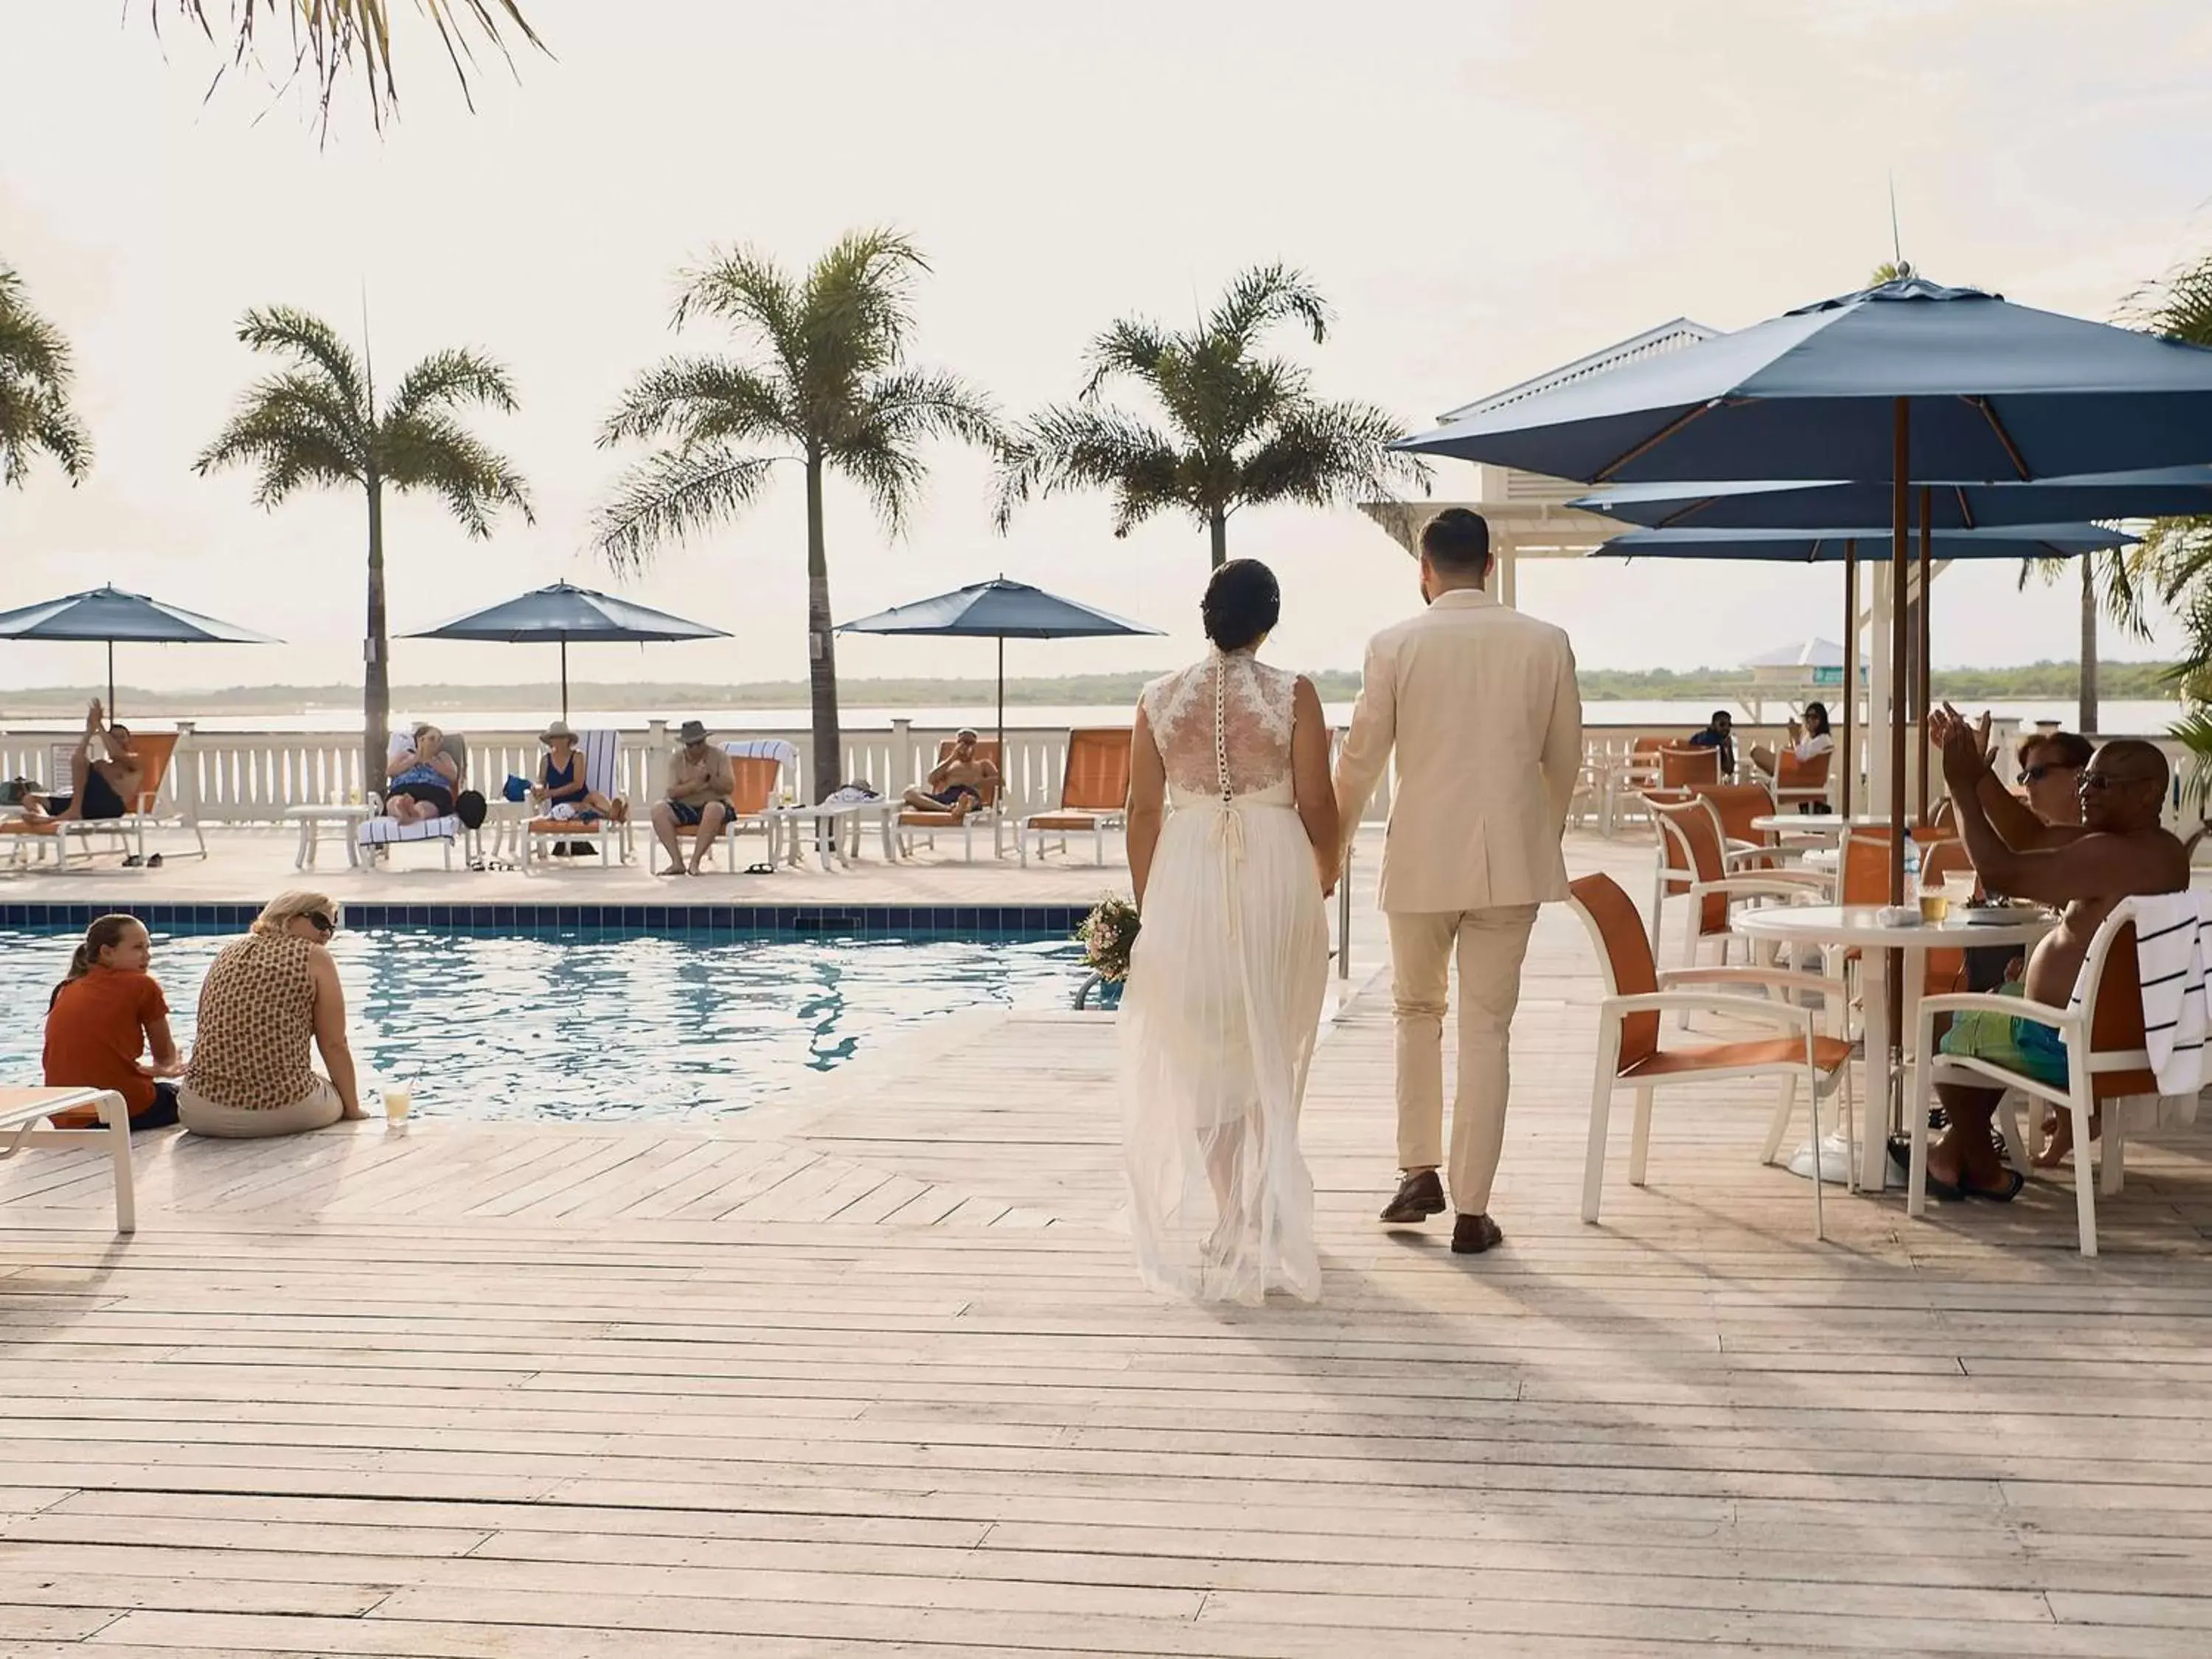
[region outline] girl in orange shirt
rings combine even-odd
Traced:
[[[184,1066],[170,1030],[166,998],[149,971],[151,937],[137,918],[118,913],[96,919],[75,951],[66,976],[51,996],[45,1035],[44,1077],[48,1087],[90,1087],[113,1090],[127,1101],[134,1130],[177,1123],[177,1085]],[[54,1121],[65,1127],[94,1127],[99,1120],[89,1108],[57,1115]]]

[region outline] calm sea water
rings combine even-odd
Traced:
[[[654,717],[677,720],[696,714],[720,733],[805,729],[810,720],[806,708],[640,710],[571,709],[571,726],[642,729]],[[198,729],[212,732],[353,731],[362,720],[358,706],[310,708],[294,714],[219,715],[198,720]],[[1678,701],[1594,702],[1585,705],[1585,720],[1591,725],[1700,726],[1718,702]],[[918,729],[941,729],[965,724],[988,730],[997,716],[990,706],[969,705],[896,708],[847,708],[841,711],[848,730],[888,729],[893,719],[906,719]],[[1128,706],[1010,706],[1005,713],[1009,726],[1048,728],[1126,724],[1132,714]],[[2107,701],[2102,706],[2102,726],[2107,734],[2162,733],[2178,716],[2178,705],[2167,701]],[[518,710],[425,710],[448,729],[466,732],[518,729],[538,718]],[[1987,707],[2003,721],[2055,720],[2070,726],[2078,709],[2071,700],[1975,703],[1970,713]],[[1348,722],[1353,705],[1348,702],[1326,705],[1332,723]],[[60,728],[56,719],[16,721],[26,729]],[[1767,720],[1785,719],[1788,706],[1778,701],[1766,706]]]
[[[1072,939],[681,939],[602,930],[505,936],[393,929],[340,933],[334,942],[357,1066],[414,1085],[417,1112],[432,1117],[615,1120],[722,1115],[764,1102],[929,1021],[976,1006],[1066,1006],[1085,975]],[[9,930],[0,937],[0,1082],[39,1082],[44,1007],[79,935]],[[190,1045],[199,983],[216,952],[234,936],[157,934],[153,971],[164,988],[179,1042]]]

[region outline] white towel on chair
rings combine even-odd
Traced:
[[[2208,1036],[2212,1034],[2212,1009],[2208,1009],[2207,934],[2212,928],[2212,893],[2189,892],[2141,896],[2132,899],[2148,1058],[2160,1090],[2157,1121],[2169,1127],[2193,1122],[2198,1095],[2212,1077],[2207,1072]],[[2078,983],[2069,1006],[2078,1011],[2081,1001]]]
[[[391,842],[455,839],[462,834],[465,827],[458,815],[449,815],[403,825],[390,817],[376,817],[367,819],[359,826],[358,841],[363,846],[384,845]]]
[[[720,746],[732,758],[767,758],[775,760],[787,768],[795,767],[800,757],[797,747],[784,738],[755,738],[724,741]]]

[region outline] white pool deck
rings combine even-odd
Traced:
[[[2202,1659],[2212,1638],[2212,1134],[2131,1144],[2126,1193],[2100,1209],[2105,1255],[2075,1255],[2070,1175],[2037,1182],[2016,1205],[1945,1206],[1910,1223],[1899,1200],[1831,1196],[1828,1244],[1812,1243],[1805,1184],[1754,1161],[1769,1094],[1723,1088],[1661,1096],[1645,1189],[1629,1188],[1620,1127],[1601,1227],[1576,1219],[1596,990],[1580,927],[1555,910],[1540,924],[1516,1036],[1516,1093],[1496,1211],[1510,1242],[1487,1259],[1451,1258],[1443,1227],[1389,1233],[1372,1218],[1392,1180],[1388,985],[1370,985],[1328,1029],[1305,1110],[1328,1261],[1324,1304],[1222,1312],[1154,1300],[1137,1286],[1118,1231],[1112,1022],[1099,1017],[968,1015],[823,1079],[814,1093],[745,1119],[678,1129],[376,1124],[275,1145],[143,1137],[139,1234],[110,1236],[103,1175],[74,1152],[0,1164],[0,1656],[249,1659],[308,1655],[628,1659],[1069,1656],[1664,1655],[1857,1653]],[[1574,860],[1640,876],[1648,852],[1577,839]]]

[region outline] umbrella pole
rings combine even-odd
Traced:
[[[1849,538],[1844,543],[1844,724],[1841,754],[1840,808],[1846,819],[1853,813],[1856,777],[1854,737],[1857,720],[1859,637],[1858,633],[1857,562],[1856,538]]]
[[[569,711],[569,697],[568,651],[568,641],[564,635],[560,641],[561,674],[561,716],[563,722],[567,721]]]
[[[1001,775],[1000,793],[1002,806],[1007,790],[1007,757],[1005,743],[1004,708],[1005,684],[1004,661],[1005,635],[996,637],[997,654],[997,738],[999,748],[999,765]]]
[[[1907,615],[1909,475],[1910,466],[1909,400],[1901,397],[1893,401],[1893,504],[1891,579],[1891,663],[1889,708],[1890,750],[1888,817],[1890,824],[1889,897],[1894,906],[1905,902],[1905,781],[1906,688],[1899,679],[1905,666],[1908,645]],[[1897,1123],[1902,1073],[1905,953],[1894,949],[1885,951],[1887,1037],[1883,1056],[1882,1101],[1884,1125]]]
[[[112,722],[115,714],[114,641],[110,640],[106,642],[106,650],[107,684],[107,701],[106,706],[106,717]]]
[[[1929,816],[1930,789],[1930,758],[1927,735],[1931,702],[1932,678],[1930,647],[1932,636],[1930,605],[1932,572],[1931,488],[1923,485],[1919,496],[1918,580],[1919,584],[1917,678],[1917,752],[1916,771],[1918,783],[1917,822],[1926,823]]]

